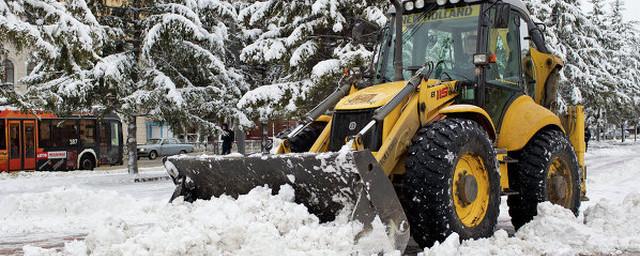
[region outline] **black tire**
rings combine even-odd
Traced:
[[[155,160],[158,156],[158,155],[156,151],[152,151],[148,154],[150,155],[148,156],[150,160]]]
[[[188,153],[184,150],[182,150],[178,153],[181,154],[179,155],[186,154]]]
[[[508,196],[509,213],[514,227],[518,229],[531,220],[537,213],[537,206],[539,202],[550,201],[556,203],[557,196],[549,186],[553,185],[548,176],[550,169],[555,160],[561,161],[571,177],[564,178],[562,182],[572,186],[565,188],[572,193],[564,196],[564,203],[559,204],[572,211],[577,217],[580,205],[580,171],[576,155],[570,142],[563,132],[556,130],[544,130],[535,135],[522,151],[512,155],[519,161],[509,166],[510,188],[520,194]]]
[[[500,195],[500,181],[495,152],[487,132],[476,122],[470,120],[453,118],[439,121],[419,130],[414,138],[405,163],[406,175],[402,178],[400,190],[400,197],[408,217],[413,238],[422,248],[430,246],[436,241],[442,241],[453,232],[458,233],[461,239],[466,239],[492,236],[499,215]],[[456,211],[455,200],[461,201],[459,194],[454,194],[454,174],[462,156],[471,156],[482,161],[477,161],[486,182],[483,189],[486,205],[483,217],[477,217],[472,224],[468,226],[464,224]],[[476,197],[467,201],[474,203]],[[460,191],[460,182],[455,187]]]
[[[80,168],[83,170],[88,170],[92,171],[94,170],[96,166],[96,162],[93,156],[87,153],[81,158],[80,163]]]
[[[295,153],[308,152],[324,129],[328,123],[325,122],[315,121],[306,127],[301,131],[294,137],[288,140],[291,152]],[[293,128],[289,128],[279,133],[276,137],[281,139],[286,137],[290,133]]]

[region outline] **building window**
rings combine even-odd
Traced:
[[[33,70],[35,69],[36,65],[34,62],[30,61],[27,64],[27,75],[30,75]]]
[[[4,70],[2,82],[5,83],[14,84],[14,67],[13,63],[9,60],[5,60],[3,63]]]

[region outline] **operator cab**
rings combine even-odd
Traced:
[[[506,108],[517,96],[528,95],[535,99],[536,89],[536,71],[531,54],[534,50],[543,53],[548,53],[540,27],[531,20],[524,4],[519,0],[488,1],[468,0],[448,0],[428,1],[416,0],[403,2],[404,10],[402,16],[402,77],[396,77],[394,61],[396,45],[394,20],[396,13],[393,7],[390,12],[390,22],[384,31],[384,37],[376,61],[376,79],[380,82],[407,80],[421,66],[428,62],[439,63],[429,78],[444,81],[457,81],[460,88],[466,88],[456,100],[460,103],[473,104],[484,108],[494,120],[495,124],[499,127]]]

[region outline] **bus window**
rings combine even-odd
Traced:
[[[107,155],[109,151],[110,134],[109,127],[106,122],[100,122],[98,128],[98,141],[100,156],[102,158],[106,158]]]
[[[114,122],[111,122],[111,145],[114,146],[119,146],[119,133],[120,135],[118,123]]]
[[[0,150],[6,150],[6,136],[5,125],[5,121],[4,119],[0,119]]]
[[[83,146],[87,147],[91,147],[95,146],[96,126],[96,121],[94,120],[81,120],[80,123],[80,139]]]
[[[39,123],[39,147],[43,148],[47,148],[52,146],[51,137],[51,127],[52,121],[50,120],[41,120]]]
[[[77,129],[76,120],[55,120],[52,127],[53,133],[53,137],[52,139],[54,148],[55,147],[74,146],[78,144]]]

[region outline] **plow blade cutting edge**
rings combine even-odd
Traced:
[[[218,197],[224,194],[235,198],[239,195],[246,194],[255,187],[267,185],[276,193],[281,185],[289,184],[295,191],[295,202],[305,205],[311,213],[319,217],[322,222],[332,221],[343,211],[348,211],[351,219],[364,223],[364,229],[359,236],[365,235],[371,228],[371,223],[378,216],[386,228],[387,235],[397,250],[404,251],[409,239],[409,224],[392,184],[372,154],[368,151],[343,152],[311,154],[266,155],[245,157],[189,156],[170,157],[165,160],[165,167],[177,186],[171,199],[183,196],[185,201],[193,202],[198,199],[208,200],[212,197]]]

